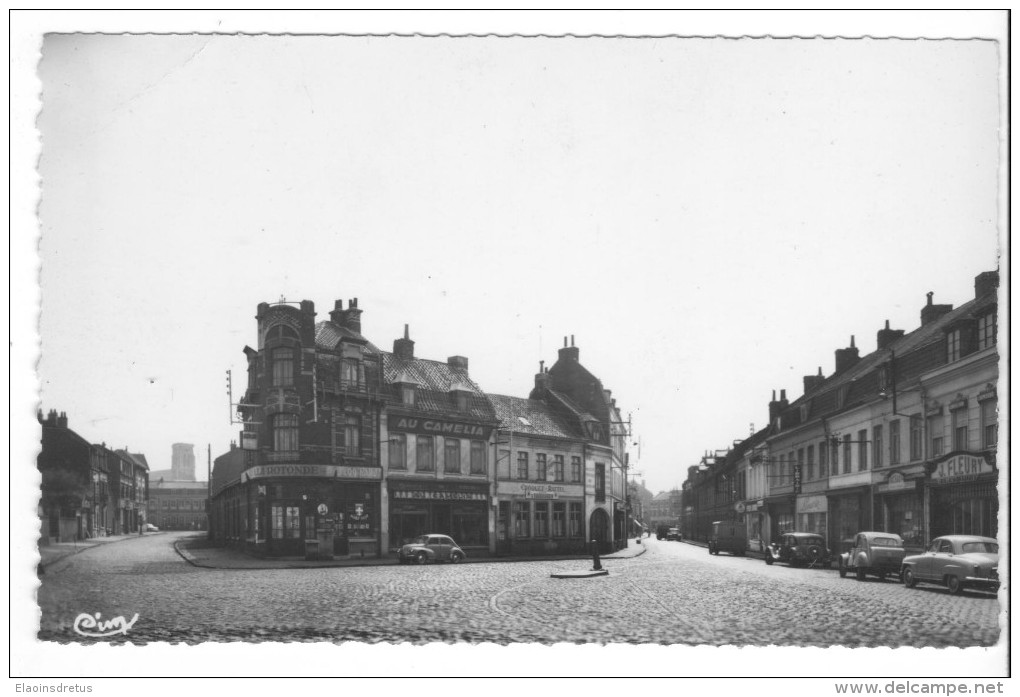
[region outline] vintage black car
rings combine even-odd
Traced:
[[[831,563],[831,557],[823,536],[815,533],[789,532],[782,534],[777,542],[770,544],[765,551],[765,562],[770,565],[779,562],[787,563],[791,566],[828,567]]]

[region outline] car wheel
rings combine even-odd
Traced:
[[[455,563],[454,564],[458,563],[462,561],[463,557],[462,555],[458,553],[454,553],[451,557],[451,563]]]
[[[962,592],[962,584],[957,576],[951,575],[946,577],[946,585],[950,594],[958,594]]]
[[[916,586],[916,580],[913,573],[911,569],[908,568],[903,571],[903,584],[908,588],[912,588]]]
[[[770,553],[766,553],[765,558],[765,562],[768,566],[773,564],[775,560],[774,559]]]
[[[839,565],[839,572],[840,578],[844,578],[847,576],[848,570],[846,566],[842,560],[840,560]]]
[[[858,566],[855,571],[857,581],[866,581],[866,568]]]
[[[416,555],[415,560],[417,564],[422,565],[426,564],[428,561],[428,556],[425,552],[421,552]]]

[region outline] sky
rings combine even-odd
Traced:
[[[322,321],[338,299],[358,298],[364,335],[387,351],[407,323],[419,357],[468,356],[472,378],[488,393],[527,396],[541,360],[551,366],[566,336],[573,336],[583,364],[608,388],[632,423],[631,469],[656,493],[679,485],[704,452],[727,447],[764,425],[773,389],[798,398],[804,375],[834,372],[834,352],[854,339],[863,356],[873,350],[879,328],[916,329],[929,290],[937,303],[961,304],[972,297],[974,276],[1004,264],[1003,50],[995,41],[804,38],[599,38],[366,36],[370,33],[486,33],[499,23],[402,15],[334,22],[300,18],[293,30],[347,32],[347,36],[229,35],[286,25],[182,13],[166,24],[176,35],[59,34],[86,26],[113,31],[151,26],[134,14],[109,24],[79,15],[37,21],[15,66],[29,71],[17,120],[38,141],[38,154],[20,174],[22,224],[12,236],[13,251],[29,251],[12,279],[12,290],[39,312],[14,317],[14,368],[33,366],[11,420],[17,438],[32,435],[35,409],[66,411],[70,426],[88,440],[145,454],[152,469],[169,469],[172,443],[194,443],[202,479],[208,447],[215,458],[237,437],[225,388],[225,370],[243,385],[245,345],[257,346],[255,314],[259,302],[312,300]],[[543,17],[521,33],[716,36],[1003,36],[1001,14],[792,14],[793,30],[778,32],[780,14],[745,13],[734,29],[704,13]],[[500,16],[512,35],[521,17]],[[186,33],[189,26],[228,35]]]

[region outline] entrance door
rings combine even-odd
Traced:
[[[609,517],[605,510],[597,507],[590,516],[590,523],[591,539],[598,541],[600,553],[611,553],[610,528],[610,522]]]

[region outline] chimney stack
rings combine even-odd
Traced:
[[[570,344],[568,348],[567,337],[564,337],[564,347],[558,350],[559,360],[578,362],[579,360],[579,349],[574,346],[574,338],[572,334],[570,337]]]
[[[975,299],[996,291],[999,285],[999,275],[998,271],[990,271],[982,273],[975,277]]]
[[[469,361],[467,357],[461,356],[450,356],[448,359],[448,364],[451,368],[458,369],[468,370]]]
[[[885,322],[885,327],[877,332],[877,348],[880,350],[886,348],[905,334],[904,330],[894,330],[890,329],[890,324],[888,318]]]
[[[407,360],[412,360],[414,357],[414,341],[409,339],[409,325],[405,324],[404,333],[404,337],[394,341],[393,353],[400,359]]]
[[[776,393],[773,389],[772,400],[769,404],[769,410],[770,422],[774,421],[777,416],[789,405],[786,396],[785,389],[781,391],[781,396],[780,400],[776,401]]]
[[[842,349],[837,349],[835,353],[835,372],[840,373],[853,366],[860,360],[859,351],[855,344],[855,337],[851,336],[850,347]]]
[[[927,292],[927,305],[921,309],[921,325],[924,326],[939,319],[953,309],[953,305],[949,304],[943,304],[937,305],[933,304],[933,292]]]
[[[339,299],[335,301],[335,307],[330,313],[330,320],[341,327],[359,334],[361,333],[361,326],[360,317],[362,312],[358,307],[358,298],[348,299],[348,309],[343,311],[343,301]]]
[[[804,394],[807,394],[819,386],[825,379],[820,366],[817,375],[812,375],[804,376],[803,380],[804,388]],[[752,433],[753,435],[753,428]]]

